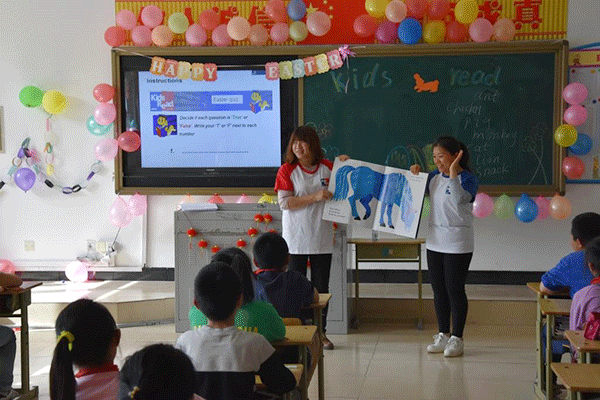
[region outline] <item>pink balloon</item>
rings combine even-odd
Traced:
[[[198,24],[191,24],[185,32],[185,36],[187,44],[193,47],[197,47],[202,46],[206,43],[207,39],[207,35],[205,29]]]
[[[385,12],[386,18],[390,21],[394,23],[398,23],[402,21],[406,17],[407,13],[407,7],[405,3],[399,0],[392,0],[386,7]]]
[[[493,28],[494,32],[493,33],[494,38],[498,41],[511,41],[514,37],[516,33],[516,28],[513,21],[507,18],[500,18],[494,23]]]
[[[68,279],[73,282],[81,283],[87,281],[88,277],[89,264],[78,261],[73,261],[66,266],[65,270],[65,274]]]
[[[484,18],[477,18],[470,24],[469,28],[469,32],[471,39],[476,42],[485,42],[489,41],[492,35],[493,31],[493,26],[490,21]]]
[[[327,14],[321,11],[316,11],[316,12],[309,14],[307,18],[306,23],[309,32],[315,36],[323,36],[330,30],[331,26],[331,20]]]
[[[212,9],[208,9],[201,12],[199,16],[199,24],[203,29],[211,31],[215,29],[220,23],[220,18],[218,14]]]
[[[10,261],[6,259],[0,259],[0,272],[2,272],[10,274],[15,274],[15,268],[14,264]]]
[[[269,37],[269,34],[266,28],[263,25],[257,24],[252,26],[251,26],[249,35],[248,37],[252,45],[259,46],[265,45]]]
[[[270,36],[274,43],[283,43],[288,39],[289,35],[289,28],[286,22],[278,22],[273,25],[270,32]]]
[[[124,29],[118,26],[111,26],[105,31],[104,38],[107,44],[112,47],[118,47],[124,44],[125,40],[125,33]]]
[[[102,83],[95,86],[93,90],[93,95],[96,100],[102,103],[105,103],[113,99],[115,92],[115,88],[107,83]]]
[[[215,28],[212,32],[212,38],[213,44],[219,47],[225,47],[231,45],[231,38],[227,32],[227,24],[221,24]]]
[[[398,25],[388,20],[384,20],[378,27],[375,33],[375,37],[379,42],[384,43],[393,43],[397,37],[397,33]]]
[[[116,117],[116,108],[114,104],[110,103],[101,103],[96,106],[93,115],[95,120],[98,124],[103,125],[108,125],[114,121]]]
[[[141,144],[140,139],[139,132],[129,130],[124,132],[119,135],[117,141],[120,148],[127,152],[133,152],[139,149]]]
[[[174,34],[173,33],[168,26],[164,25],[160,25],[152,29],[152,40],[155,45],[159,47],[165,47],[169,46],[172,42],[174,38]]]
[[[355,19],[353,24],[354,32],[360,37],[368,37],[374,35],[378,25],[376,19],[368,14],[364,14],[359,16]]]
[[[130,211],[133,216],[139,216],[145,214],[147,210],[147,201],[146,196],[137,193],[129,198],[128,203],[128,207]]]
[[[118,144],[117,140],[110,138],[106,138],[101,140],[96,144],[95,149],[95,154],[97,159],[103,162],[106,162],[112,160],[116,157],[118,150]]]
[[[142,8],[141,15],[141,19],[143,24],[149,28],[152,29],[160,25],[163,21],[164,16],[162,10],[158,7],[154,5],[149,5]]]
[[[231,18],[227,24],[227,31],[229,36],[234,40],[240,41],[246,39],[250,32],[250,24],[245,18],[238,16],[234,16],[236,17]]]
[[[137,20],[135,14],[129,10],[125,9],[120,11],[116,14],[116,25],[126,30],[132,30],[137,24]]]
[[[568,124],[575,126],[579,126],[585,122],[587,118],[587,111],[585,107],[579,104],[573,104],[566,109],[564,113],[564,121]]]
[[[588,92],[587,87],[583,84],[578,82],[574,82],[567,85],[564,89],[562,93],[565,101],[570,104],[579,104],[584,102],[588,96]]]
[[[129,209],[126,202],[118,195],[109,211],[109,217],[112,224],[117,227],[121,228],[127,226],[131,222],[132,218],[132,214]]]
[[[250,197],[245,194],[242,194],[236,201],[236,203],[240,204],[249,203],[254,203],[254,201]]]
[[[538,207],[538,214],[537,219],[540,220],[546,219],[549,215],[549,201],[544,197],[540,195],[535,200],[535,202]]]
[[[584,174],[585,170],[585,166],[581,159],[577,157],[573,156],[568,156],[563,159],[562,167],[562,171],[567,178],[572,179],[579,179]]]
[[[555,219],[559,220],[563,220],[567,218],[571,213],[572,207],[570,202],[564,197],[557,194],[550,200],[549,207],[549,214]]]
[[[278,22],[287,22],[287,12],[285,4],[282,0],[268,0],[265,6],[265,12],[273,21]]]
[[[419,19],[423,18],[427,9],[428,4],[426,0],[405,0],[407,11],[407,16],[412,18]]]
[[[477,194],[475,200],[473,204],[473,208],[472,212],[475,217],[480,218],[485,218],[493,212],[494,208],[494,202],[492,198],[485,193],[481,192]]]
[[[139,25],[134,28],[131,32],[131,37],[134,45],[144,47],[150,46],[152,43],[152,33],[151,29],[144,25]]]
[[[444,20],[448,14],[450,10],[450,5],[448,0],[432,0],[427,12],[429,19],[434,20]]]

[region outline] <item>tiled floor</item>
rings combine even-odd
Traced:
[[[464,357],[450,359],[426,353],[426,345],[430,343],[433,331],[418,331],[410,327],[378,325],[363,325],[358,332],[347,335],[330,336],[337,349],[325,353],[326,399],[379,399],[464,400],[468,399],[487,400],[504,400],[535,399],[533,392],[535,345],[533,337],[523,335],[516,330],[468,326],[465,333],[466,348]],[[55,338],[53,330],[33,330],[30,334],[32,383],[40,387],[41,399],[48,399],[48,374]],[[178,336],[172,324],[123,328],[120,350],[117,356],[117,364],[122,365],[124,358],[148,344],[158,342],[173,343]],[[311,400],[317,398],[316,375],[309,392]],[[20,376],[16,375],[15,386],[20,385]]]

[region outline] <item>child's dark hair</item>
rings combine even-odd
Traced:
[[[273,268],[281,270],[286,266],[288,262],[289,248],[284,238],[279,234],[271,232],[266,232],[259,236],[255,243],[253,248],[254,258],[257,264],[261,268]]]
[[[600,276],[600,236],[592,239],[586,244],[585,249],[585,261],[588,266],[591,264],[591,268],[594,276]]]
[[[80,367],[98,367],[112,361],[110,357],[111,345],[119,332],[114,319],[106,307],[99,303],[88,299],[81,299],[71,303],[65,307],[57,317],[55,328],[56,333],[59,338],[54,351],[49,377],[50,399],[55,400],[75,400],[76,383],[73,371],[73,365]]]
[[[587,212],[578,215],[573,218],[571,226],[571,233],[574,240],[578,239],[581,245],[585,247],[589,241],[598,236],[600,236],[600,214],[592,212]]]
[[[285,162],[289,164],[295,164],[298,160],[292,149],[294,142],[301,141],[308,143],[310,152],[313,157],[312,164],[313,165],[318,163],[325,158],[321,145],[319,137],[316,131],[313,127],[305,125],[297,127],[292,133],[287,146],[285,154]]]
[[[463,150],[463,154],[459,163],[459,164],[464,170],[471,171],[469,164],[469,152],[465,144],[453,137],[449,136],[441,136],[433,143],[432,148],[438,147],[438,146],[448,151],[451,155],[455,155],[461,150]]]
[[[251,260],[244,251],[236,247],[230,247],[220,251],[213,256],[211,261],[219,261],[227,263],[236,273],[242,285],[243,300],[244,304],[253,301],[254,297],[252,266]]]
[[[241,283],[237,275],[229,265],[223,262],[218,261],[214,261],[201,269],[195,279],[194,286],[194,296],[198,307],[209,320],[218,321],[226,321],[234,312],[241,293]]]
[[[152,344],[138,351],[128,358],[120,372],[120,392],[119,399],[124,400],[168,400],[173,399],[190,400],[194,394],[195,388],[195,372],[192,362],[186,354],[170,345],[164,344]]]

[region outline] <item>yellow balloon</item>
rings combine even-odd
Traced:
[[[179,12],[175,12],[169,16],[168,21],[168,26],[171,31],[176,34],[181,34],[185,33],[189,26],[189,22],[187,17],[183,13]]]
[[[456,5],[454,11],[456,20],[459,22],[467,25],[474,21],[477,17],[479,12],[479,8],[477,2],[474,0],[460,0]]]
[[[444,22],[440,20],[435,20],[427,23],[423,30],[423,38],[426,43],[433,44],[442,42],[444,39],[446,31],[446,26]]]
[[[384,17],[386,8],[390,0],[365,0],[365,9],[369,15],[375,18]]]
[[[555,132],[554,136],[555,142],[559,145],[563,147],[568,147],[574,144],[577,140],[577,136],[578,136],[576,128],[574,126],[567,124],[563,124],[558,127]]]
[[[300,21],[295,21],[290,24],[289,30],[289,34],[290,38],[296,42],[300,42],[307,38],[307,34],[308,36],[308,31],[307,27],[304,22]]]
[[[45,111],[51,114],[60,114],[66,109],[67,103],[66,97],[61,93],[55,90],[51,90],[46,92],[43,97],[42,101],[42,105]]]

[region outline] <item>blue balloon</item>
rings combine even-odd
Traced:
[[[291,0],[287,7],[287,11],[288,15],[292,20],[296,21],[300,20],[305,16],[306,12],[306,6],[303,0]]]
[[[578,133],[577,140],[573,145],[568,148],[570,152],[576,155],[584,155],[590,152],[592,148],[592,139],[587,134],[583,133]]]
[[[402,43],[407,44],[415,44],[419,42],[422,36],[422,28],[420,23],[416,19],[412,18],[406,18],[398,25],[398,37]]]
[[[105,135],[105,134],[109,132],[113,129],[113,125],[112,123],[108,125],[101,125],[96,122],[93,116],[90,116],[88,120],[87,121],[87,127],[88,131],[94,135],[99,136]]]
[[[537,217],[538,213],[538,207],[536,203],[527,195],[523,194],[517,203],[515,207],[515,214],[518,219],[522,222],[527,223],[534,221]]]

